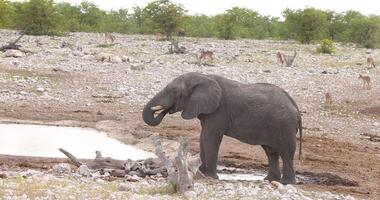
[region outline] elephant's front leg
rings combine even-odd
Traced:
[[[217,168],[217,160],[220,144],[222,140],[223,135],[219,129],[209,130],[211,129],[206,129],[202,127],[202,130],[200,140],[200,147],[201,153],[200,151],[201,159],[202,163],[200,167],[200,171],[206,175],[217,179],[218,177],[216,172]]]

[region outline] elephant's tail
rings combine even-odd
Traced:
[[[299,160],[301,160],[302,152],[302,120],[300,112],[298,110],[298,119],[299,129],[300,137],[299,141],[300,139],[299,146]]]

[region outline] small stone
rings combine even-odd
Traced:
[[[8,178],[8,175],[4,173],[1,173],[0,175],[0,179],[4,179]]]
[[[18,58],[26,56],[25,55],[24,53],[18,50],[13,50],[13,49],[11,50],[7,50],[4,54],[5,57],[14,57]]]
[[[38,87],[37,90],[37,91],[42,93],[43,92],[46,90],[42,87]]]
[[[91,174],[90,170],[87,165],[81,165],[78,169],[79,174],[83,176],[89,177]]]
[[[373,125],[374,126],[379,126],[379,123],[378,122],[374,122]]]
[[[121,60],[122,58],[122,62],[132,62],[134,61],[130,58],[126,56],[122,56]]]
[[[130,185],[123,183],[121,183],[118,187],[118,191],[130,191],[131,190]]]
[[[118,56],[115,56],[111,57],[111,60],[109,60],[113,63],[122,63],[123,62],[121,58]]]
[[[84,54],[82,52],[78,51],[74,51],[73,50],[72,55],[77,56],[81,56]]]
[[[287,187],[285,187],[289,194],[290,193],[296,193],[297,191],[297,189],[293,186],[289,184],[287,185],[285,186]]]
[[[11,61],[11,64],[15,66],[19,66],[20,64],[20,62],[16,60],[12,60],[14,61]]]
[[[131,70],[140,71],[144,70],[146,68],[142,65],[132,64],[131,66]]]
[[[95,60],[95,56],[91,55],[85,55],[84,54],[83,59],[88,60]]]
[[[184,194],[184,196],[188,199],[194,199],[198,196],[197,195],[195,191],[186,191]]]
[[[69,174],[71,172],[71,168],[69,164],[65,163],[60,163],[58,164],[57,164],[52,167],[53,173],[60,175],[63,174]]]
[[[99,61],[103,61],[101,62],[106,61],[110,61],[111,55],[111,54],[106,53],[102,52],[98,54],[97,53],[96,59]]]

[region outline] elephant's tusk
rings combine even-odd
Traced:
[[[149,108],[153,111],[157,111],[162,110],[165,108],[163,106],[159,105],[160,106],[156,106]]]

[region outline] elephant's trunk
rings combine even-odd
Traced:
[[[159,110],[155,109],[156,108],[160,106],[161,105],[153,105],[152,101],[150,101],[144,108],[142,115],[143,119],[145,123],[151,126],[156,126],[161,123],[162,120],[164,116],[168,113],[168,109],[161,110],[163,111],[155,117],[153,114]]]

